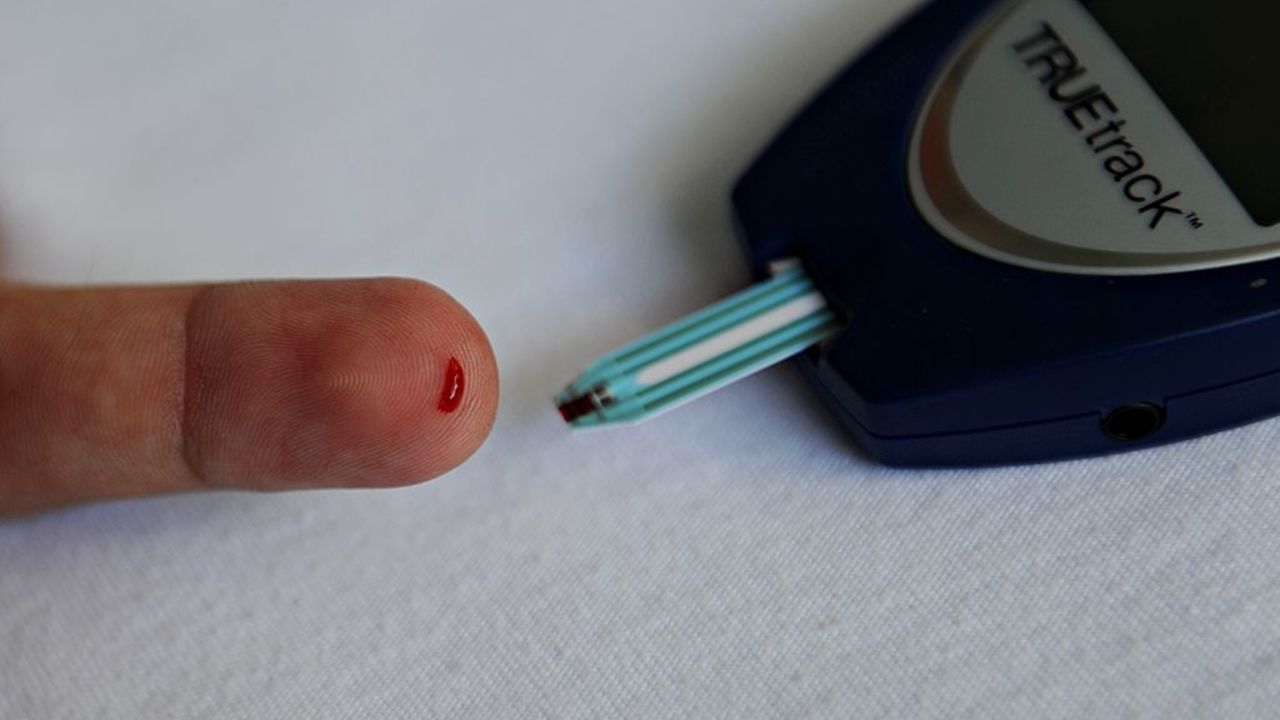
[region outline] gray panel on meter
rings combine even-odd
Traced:
[[[1155,274],[1238,264],[1280,256],[1280,227],[1259,226],[1170,110],[1108,33],[1077,0],[1024,0],[977,31],[938,80],[914,132],[909,172],[912,195],[923,215],[944,236],[969,250],[1009,263],[1050,271],[1102,274]]]

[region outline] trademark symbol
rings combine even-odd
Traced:
[[[1199,230],[1205,225],[1198,214],[1194,212],[1186,212],[1185,217],[1192,230]]]

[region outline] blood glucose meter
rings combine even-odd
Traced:
[[[874,456],[897,465],[966,465],[1023,462],[1096,454],[1186,438],[1280,414],[1280,94],[1276,93],[1280,46],[1271,36],[1280,24],[1280,5],[1246,0],[936,0],[919,11],[840,74],[770,145],[734,188],[733,205],[744,248],[758,278],[781,258],[800,258],[814,284],[845,322],[844,328],[800,358],[801,365],[832,410]]]

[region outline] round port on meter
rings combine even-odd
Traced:
[[[1151,437],[1162,429],[1167,419],[1166,410],[1160,406],[1150,403],[1135,403],[1115,409],[1104,418],[1102,425],[1103,431],[1108,437],[1121,442],[1137,442]]]

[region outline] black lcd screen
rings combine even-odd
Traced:
[[[1081,0],[1169,108],[1258,224],[1268,226],[1280,224],[1280,3],[1273,0]]]

